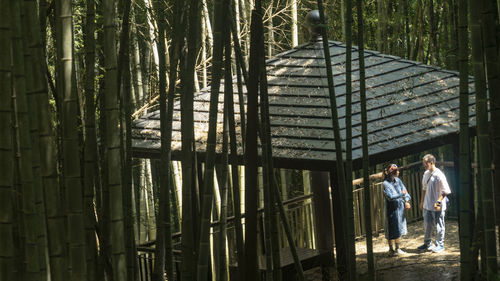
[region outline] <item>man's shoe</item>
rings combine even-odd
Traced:
[[[442,246],[437,246],[432,249],[433,252],[436,253],[442,252],[445,248],[443,247],[445,246],[440,245]]]
[[[426,244],[424,244],[418,247],[417,249],[421,251],[428,251],[433,250],[433,246],[432,243],[428,245]]]
[[[408,254],[406,252],[399,248],[397,249],[396,249],[395,253],[398,255],[403,255]]]

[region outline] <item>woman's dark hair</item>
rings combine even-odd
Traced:
[[[396,174],[399,168],[398,167],[396,164],[390,164],[383,170],[384,179],[389,179],[392,174]]]

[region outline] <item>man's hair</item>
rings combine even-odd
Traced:
[[[435,157],[431,154],[427,154],[423,157],[423,161],[425,161],[427,163],[435,163]]]

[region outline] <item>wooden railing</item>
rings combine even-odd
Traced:
[[[314,237],[314,216],[312,194],[308,194],[291,199],[283,202],[294,240],[296,247],[314,249],[315,238]],[[138,255],[139,281],[150,281],[154,262],[154,249],[155,241],[150,241],[137,246]],[[236,260],[236,237],[234,224],[235,220],[232,216],[227,218],[227,238],[229,250],[229,264],[234,264]],[[282,224],[280,224],[280,235],[279,240],[280,248],[287,248],[288,244]],[[218,226],[220,221],[214,221],[211,225],[211,234],[216,242],[219,232]],[[181,233],[174,233],[172,237],[175,249],[180,249],[180,239]],[[174,259],[176,262],[176,269],[179,274],[180,250],[174,250]],[[263,218],[264,212],[262,207],[258,212],[259,230],[264,224]],[[259,244],[258,245],[260,254],[264,253],[263,248],[262,234],[259,234]],[[242,223],[244,227],[244,214],[242,217]]]
[[[315,247],[315,229],[314,225],[315,217],[313,205],[312,194],[308,194],[289,200],[283,202],[286,210],[291,229],[296,247],[314,249]],[[412,198],[411,202],[412,208],[406,212],[407,221],[410,222],[420,219],[422,214],[419,208],[419,204],[421,199],[421,181],[423,173],[421,162],[417,162],[401,167],[400,177]],[[384,228],[385,213],[384,212],[385,205],[383,193],[382,177],[381,173],[370,175],[371,201],[371,218],[374,235],[378,235]],[[363,204],[364,189],[359,187],[362,183],[362,179],[355,179],[353,185],[354,231],[357,238],[365,235],[364,216],[364,202]],[[138,248],[138,256],[141,281],[149,281],[152,273],[154,256],[154,241],[141,244]],[[227,224],[227,238],[229,250],[229,262],[231,263],[236,260],[236,241],[234,223],[234,217],[228,217]],[[437,166],[444,170],[451,185],[453,185],[453,171],[451,162],[438,162]],[[288,247],[288,243],[284,233],[283,227],[280,227],[280,247],[284,248]],[[179,247],[181,233],[175,233],[173,236],[175,249],[179,249]],[[212,230],[211,235],[217,236],[219,222],[215,220],[212,224]],[[259,228],[263,226],[263,208],[259,209]],[[263,248],[262,235],[259,234],[259,253],[264,253]],[[180,260],[180,250],[175,250],[175,257],[177,264],[176,271]],[[244,226],[244,214],[242,217],[242,223]],[[315,214],[319,216],[322,214]]]

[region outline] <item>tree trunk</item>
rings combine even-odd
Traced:
[[[231,170],[233,205],[234,222],[237,257],[237,263],[238,265],[236,279],[240,281],[244,279],[243,275],[244,271],[243,269],[244,251],[243,232],[241,220],[241,202],[240,187],[239,180],[240,182],[237,154],[237,150],[236,127],[233,95],[227,95],[227,104],[229,135],[230,154],[229,158],[232,165]],[[236,65],[238,85],[238,95],[242,95],[241,75],[239,75],[238,62],[236,58]],[[240,126],[242,130],[242,140],[243,138],[244,118],[240,122]],[[240,99],[240,106],[245,103]],[[233,34],[233,40],[235,40],[234,33]]]
[[[105,102],[106,116],[106,135],[105,139],[106,143],[107,167],[107,184],[109,188],[110,232],[110,236],[112,255],[113,274],[114,280],[128,280],[127,261],[125,249],[124,224],[123,199],[121,168],[122,162],[120,150],[120,116],[118,104],[117,63],[115,32],[115,0],[103,0],[104,10],[104,46],[105,66],[106,72],[104,77],[106,86]]]
[[[212,83],[210,95],[209,122],[208,134],[206,148],[206,157],[204,170],[202,204],[201,215],[200,234],[197,279],[198,281],[207,276],[209,255],[209,242],[210,216],[213,202],[213,191],[215,158],[217,129],[217,122],[218,106],[220,83],[222,75],[222,65],[224,41],[223,34],[225,30],[224,26],[226,23],[226,14],[224,10],[229,4],[227,0],[219,0],[214,3],[214,15],[215,23],[213,35],[214,41],[212,60]]]
[[[258,22],[261,22],[262,15],[260,1],[258,1],[256,6],[252,13],[251,30],[250,34],[251,38],[249,73],[249,78],[247,86],[247,117],[244,160],[245,158],[245,259],[244,263],[245,269],[244,273],[245,281],[253,281],[258,280],[257,225],[257,215],[259,192],[257,179],[258,169],[257,162],[258,158],[257,141],[257,134],[258,126],[257,122],[258,114],[258,97],[259,65],[259,48],[258,44],[259,36]]]
[[[483,232],[486,263],[486,268],[483,268],[483,274],[487,275],[488,280],[493,280],[497,271],[496,254],[496,241],[494,216],[489,213],[494,210],[492,180],[491,177],[491,159],[488,130],[488,112],[484,62],[483,44],[484,44],[480,22],[480,6],[471,1],[469,2],[471,27],[472,59],[474,70],[476,98],[477,130],[479,161],[480,165],[479,174],[481,181],[481,191],[480,195],[483,215],[482,214],[484,234]]]
[[[496,39],[497,25],[496,23],[497,19],[496,11],[491,0],[483,0],[482,22],[481,20],[483,31],[485,58],[487,73],[488,88],[490,109],[490,120],[499,120],[500,116],[500,76],[499,78],[500,68],[498,46]],[[493,192],[495,195],[495,202],[500,202],[500,126],[499,122],[490,122],[490,138],[491,140],[493,167],[497,167],[493,171]],[[496,225],[500,224],[500,207],[495,209]]]
[[[12,42],[13,60],[16,62],[13,66],[14,84],[12,97],[13,101],[13,108],[15,112],[15,121],[16,155],[20,155],[18,165],[20,181],[22,188],[22,203],[24,230],[26,278],[30,280],[39,280],[46,279],[46,268],[45,251],[46,249],[43,204],[42,184],[40,170],[39,137],[38,126],[35,114],[30,114],[30,110],[37,112],[35,104],[29,102],[27,98],[27,83],[32,83],[32,77],[26,77],[26,63],[24,57],[22,31],[20,2],[12,2],[11,6]]]
[[[122,19],[122,27],[120,35],[120,47],[118,56],[118,70],[117,75],[119,96],[121,103],[121,108],[123,119],[121,124],[122,156],[124,157],[122,165],[122,191],[123,201],[125,246],[127,262],[127,275],[130,281],[137,279],[136,260],[137,254],[134,235],[132,207],[132,169],[131,142],[132,136],[131,132],[132,96],[130,66],[130,49],[129,45],[130,31],[130,20],[131,0],[123,0],[120,6],[123,10]]]
[[[201,7],[199,1],[191,0],[189,3],[189,24],[187,38],[187,44],[188,54],[184,65],[181,66],[181,82],[182,86],[181,107],[182,158],[182,233],[181,248],[182,254],[181,275],[183,281],[187,281],[194,280],[194,274],[196,270],[196,260],[195,239],[196,235],[194,225],[196,221],[196,211],[193,198],[196,194],[192,192],[195,181],[193,180],[194,162],[193,137],[194,133],[193,120],[193,105],[194,83],[193,81],[196,59],[198,52],[198,40],[197,36],[199,25]]]
[[[60,192],[57,176],[57,171],[55,139],[53,135],[53,129],[51,123],[51,117],[45,72],[45,61],[39,22],[36,12],[36,1],[23,1],[24,20],[23,24],[26,28],[26,32],[23,32],[24,40],[29,47],[25,49],[25,64],[27,83],[28,102],[30,105],[30,109],[33,109],[32,105],[40,110],[30,110],[30,114],[34,114],[39,130],[41,169],[41,173],[43,180],[45,203],[47,219],[47,232],[49,243],[49,256],[51,269],[51,276],[52,280],[67,280],[66,275],[67,270],[66,261],[66,231],[64,227],[64,217],[62,212]]]
[[[95,113],[96,111],[94,99],[95,94],[94,87],[95,75],[94,71],[95,59],[95,40],[94,36],[95,28],[95,4],[93,0],[86,0],[87,11],[86,16],[86,22],[84,38],[85,50],[85,108],[84,165],[84,215],[86,242],[86,248],[87,280],[97,280],[97,242],[95,237],[96,219],[94,209],[94,195],[96,182],[97,162],[97,143],[95,125]]]
[[[291,26],[292,32],[291,30],[292,36],[292,47],[294,47],[298,45],[298,27],[297,14],[298,8],[297,1],[299,0],[290,0],[292,1],[291,8],[291,15],[292,21]]]
[[[352,224],[347,220],[351,217],[352,209],[352,204],[350,209],[347,194],[348,190],[351,190],[351,184],[346,182],[346,178],[343,158],[338,116],[334,82],[333,79],[329,46],[326,29],[327,28],[322,29],[323,47],[327,75],[332,122],[332,126],[335,142],[335,148],[336,177],[337,181],[331,184],[333,187],[338,189],[342,204],[340,207],[342,210],[344,215],[340,218],[344,220],[346,226],[343,230],[343,234],[345,239],[345,245],[340,245],[340,247],[344,246],[346,248],[341,248],[341,251],[345,251],[346,257],[347,277],[352,280],[355,278],[355,268],[354,237],[349,237],[349,233],[353,233]],[[320,15],[320,21],[325,23],[323,4],[322,0],[318,0],[318,8]],[[338,274],[343,275],[340,270]]]
[[[0,104],[0,168],[2,172],[0,176],[0,230],[3,242],[0,245],[0,251],[2,254],[0,257],[0,281],[16,280],[15,269],[15,262],[14,258],[16,250],[14,246],[14,193],[14,164],[12,160],[14,158],[12,128],[13,128],[12,111],[12,103],[11,96],[13,91],[12,86],[12,55],[10,51],[12,50],[11,33],[11,11],[10,6],[13,2],[6,0],[0,0],[0,4],[1,8],[0,13],[0,47],[2,51],[0,53],[0,100],[3,100]]]
[[[369,177],[369,163],[368,140],[367,111],[365,71],[363,29],[363,17],[362,0],[357,0],[358,20],[358,47],[360,87],[361,124],[362,128],[363,167],[364,207],[364,213],[365,221],[364,219],[366,238],[367,255],[368,275],[369,280],[375,280],[375,265],[373,251],[371,212],[371,189]],[[349,179],[347,182],[351,183],[353,179]]]
[[[220,201],[219,230],[219,261],[218,276],[219,280],[224,281],[229,280],[227,262],[228,261],[226,253],[227,229],[227,220],[228,210],[227,206],[228,196],[228,164],[229,136],[229,102],[233,102],[233,89],[231,69],[231,36],[229,32],[225,32],[224,39],[224,114],[223,129],[222,160],[220,174],[218,177],[220,197]],[[231,7],[226,6],[226,9],[231,9]],[[228,18],[227,18],[227,20],[233,20]]]
[[[459,56],[460,96],[460,118],[459,149],[460,159],[459,163],[460,185],[459,194],[460,218],[460,226],[459,230],[460,240],[460,272],[461,280],[465,281],[473,279],[471,246],[472,240],[472,234],[474,226],[474,219],[473,200],[474,196],[473,187],[471,181],[473,177],[472,173],[470,144],[469,125],[469,94],[468,49],[468,37],[467,0],[459,0],[459,29],[458,52]],[[450,5],[450,12],[452,7]]]
[[[78,105],[75,74],[73,56],[73,35],[72,12],[72,5],[70,1],[56,2],[56,14],[57,18],[56,23],[58,34],[56,34],[58,65],[59,94],[62,99],[62,108],[60,117],[62,126],[62,138],[63,168],[64,186],[66,194],[67,228],[68,226],[68,250],[70,273],[70,280],[86,280],[86,268],[85,243],[83,213],[83,190],[81,176],[78,127],[79,127]]]

